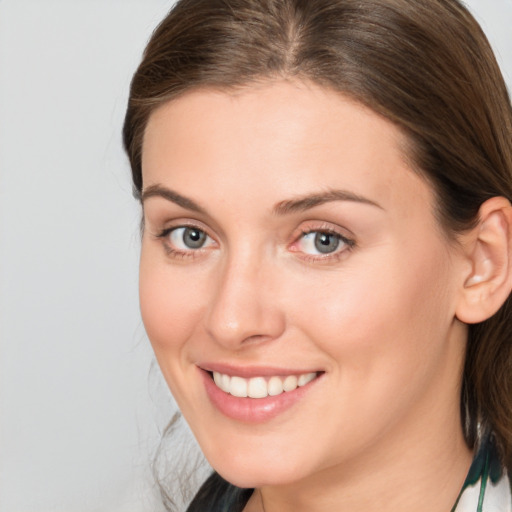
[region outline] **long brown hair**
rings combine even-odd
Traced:
[[[145,128],[150,115],[158,106],[194,88],[232,89],[260,81],[285,78],[311,81],[355,99],[398,125],[408,137],[406,152],[412,167],[431,183],[437,195],[436,216],[450,238],[475,224],[480,205],[491,196],[505,196],[512,201],[512,110],[506,86],[486,37],[475,20],[458,0],[180,0],[154,32],[132,82],[124,127],[124,144],[131,164],[135,194],[140,198],[142,187],[141,153]],[[512,470],[512,311],[510,297],[497,314],[483,323],[470,326],[461,397],[463,427],[468,445],[473,447],[482,431],[493,431],[506,465]]]

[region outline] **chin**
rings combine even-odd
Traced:
[[[278,462],[282,456],[271,457],[261,462],[250,458],[247,460],[237,460],[236,462],[225,459],[219,464],[214,464],[213,467],[225,480],[238,487],[243,488],[259,488],[265,486],[276,486],[287,485],[305,478],[305,469],[302,464],[301,470],[290,461]]]
[[[217,471],[225,480],[238,487],[243,488],[261,488],[267,486],[278,486],[290,484],[300,479],[298,478],[294,478],[290,475],[285,476],[277,474],[271,469],[265,469],[267,470],[243,473],[231,471],[228,469],[226,472],[222,471]]]

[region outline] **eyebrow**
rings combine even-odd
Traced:
[[[191,211],[198,213],[204,214],[206,213],[205,209],[192,200],[168,188],[158,184],[150,186],[144,190],[141,197],[142,203],[147,199],[153,197],[161,197]]]
[[[349,191],[343,190],[329,190],[321,193],[315,193],[299,197],[295,199],[281,201],[274,206],[273,211],[274,215],[285,215],[293,213],[302,212],[323,204],[335,201],[344,201],[355,202],[370,205],[382,209],[384,208],[374,201]],[[157,184],[150,186],[142,192],[142,203],[149,198],[154,197],[161,197],[184,208],[197,213],[205,214],[207,213],[205,209],[192,200],[162,185]]]
[[[273,213],[277,215],[284,215],[308,210],[315,207],[329,202],[338,201],[344,201],[355,202],[370,205],[382,209],[384,208],[374,201],[349,191],[343,190],[329,190],[321,193],[316,193],[299,197],[296,199],[281,201],[273,209]]]

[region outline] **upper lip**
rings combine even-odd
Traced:
[[[310,373],[316,373],[321,370],[315,369],[303,369],[293,369],[274,366],[257,366],[251,365],[243,366],[220,363],[211,363],[207,362],[196,365],[204,371],[215,372],[232,376],[237,376],[245,378],[279,376],[298,375]]]

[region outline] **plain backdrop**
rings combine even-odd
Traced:
[[[161,0],[0,0],[0,512],[159,512],[158,492],[150,472],[150,464],[162,427],[174,407],[152,367],[152,356],[139,316],[137,286],[140,209],[132,197],[128,163],[122,151],[120,133],[130,79],[150,33],[173,3]],[[512,81],[512,0],[473,0],[468,2],[493,44],[510,88]]]

